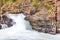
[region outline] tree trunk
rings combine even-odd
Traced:
[[[57,5],[57,0],[55,0],[55,12],[54,10],[55,14],[55,33],[57,33],[57,7],[56,3]]]

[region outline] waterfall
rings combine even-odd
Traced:
[[[28,21],[24,20],[25,16],[26,15],[20,14],[8,14],[7,16],[12,19],[13,19],[13,21],[17,23],[15,24],[19,26],[16,27],[20,27],[19,30],[20,28],[24,30],[24,29],[27,30],[25,29],[30,30],[32,30],[32,28]]]
[[[9,27],[5,24],[0,24],[2,25],[2,29],[7,28]]]

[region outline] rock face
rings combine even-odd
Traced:
[[[37,30],[38,31],[48,32],[48,33],[56,33],[56,29],[58,31],[58,29],[60,29],[60,1],[59,0],[57,0],[57,2],[55,3],[55,1],[52,0],[47,0],[47,1],[42,0],[39,2],[44,5],[39,6],[39,8],[42,8],[39,11],[38,8],[35,7],[38,7],[38,6],[35,5],[30,11],[30,15],[27,15],[25,19],[28,20],[31,24],[33,29]],[[48,2],[45,4],[45,2]],[[55,15],[57,13],[57,16]],[[50,3],[52,3],[50,4]],[[43,6],[45,6],[43,7]],[[45,8],[44,7],[45,7]],[[51,8],[52,7],[52,8]],[[57,21],[56,21],[57,20]]]
[[[53,20],[49,20],[48,17],[49,17],[48,14],[40,14],[39,16],[35,15],[29,16],[26,17],[26,21],[27,19],[31,24],[33,29],[37,30],[38,31],[42,31],[48,33],[53,31],[52,28],[53,30],[54,26]]]

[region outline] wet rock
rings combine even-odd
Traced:
[[[12,19],[9,18],[5,15],[1,16],[0,17],[0,29],[9,27],[13,26],[14,23]]]
[[[31,15],[26,17],[26,18],[30,23],[32,25],[32,29],[36,30],[40,32],[41,31],[47,33],[48,33],[52,32],[52,28],[55,26],[52,24],[55,24],[51,21],[54,21],[49,18],[50,16],[51,18],[51,14],[40,14],[38,15]],[[47,20],[47,18],[48,18],[48,19]]]
[[[2,27],[1,29],[8,28],[7,24],[2,24],[1,23]]]
[[[11,19],[10,18],[8,24],[7,22],[8,27],[13,26],[12,22],[14,21]]]
[[[0,25],[0,29],[2,29],[2,25]]]
[[[10,20],[6,23],[8,27],[9,27],[13,26],[12,22],[13,24],[13,20],[12,19],[8,19]]]

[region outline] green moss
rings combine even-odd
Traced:
[[[19,0],[21,2],[24,0]]]
[[[59,13],[60,15],[60,10],[56,13]]]
[[[3,2],[3,0],[0,0],[0,6]]]
[[[48,9],[46,10],[51,10],[52,9],[52,5],[47,4],[43,6],[45,7],[44,8]]]
[[[31,7],[38,6],[39,6],[39,0],[32,0],[31,3]]]
[[[7,0],[10,2],[15,2],[15,0]]]
[[[52,7],[52,3],[47,0],[45,0],[41,2],[44,2],[43,6],[42,7],[42,8],[46,8],[47,10],[51,10],[53,6]],[[35,5],[38,9],[41,9],[40,4],[41,1],[38,0],[31,0],[31,7],[32,9]]]
[[[47,2],[45,2],[43,7],[47,9],[47,10],[51,10],[53,6],[52,2],[50,2],[47,0],[45,1]]]

